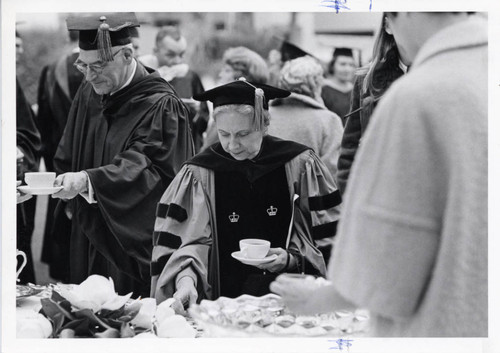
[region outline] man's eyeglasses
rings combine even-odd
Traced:
[[[89,68],[97,74],[101,74],[106,66],[108,65],[108,63],[98,64],[86,64],[78,60],[73,64],[81,73],[86,74]],[[125,48],[122,48],[113,54],[113,58],[120,52]]]

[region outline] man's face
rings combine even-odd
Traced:
[[[418,18],[407,12],[401,12],[394,16],[389,14],[387,17],[387,24],[386,31],[393,35],[402,61],[407,66],[411,64],[418,52],[419,48],[416,38],[416,32],[419,28]]]
[[[127,67],[128,63],[124,59],[123,55],[124,50],[115,48],[112,48],[113,54],[116,54],[113,61],[105,63],[99,60],[98,54],[97,50],[80,50],[79,58],[77,59],[77,63],[81,63],[87,65],[92,65],[83,72],[87,81],[91,83],[96,93],[100,95],[108,94],[117,90],[124,84],[127,78]],[[95,65],[102,68],[96,70],[91,67]]]
[[[157,48],[155,48],[155,53],[158,60],[159,66],[168,66],[168,67],[176,65],[183,63],[185,53],[187,46],[186,40],[182,37],[177,41],[172,38],[167,36],[161,42]]]

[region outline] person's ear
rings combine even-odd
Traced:
[[[132,48],[127,47],[123,49],[123,56],[127,64],[130,64],[132,61],[134,56],[134,52],[133,48]]]

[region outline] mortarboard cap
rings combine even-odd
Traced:
[[[287,41],[283,41],[280,52],[281,52],[282,61],[284,62],[292,60],[300,57],[307,56],[312,56],[312,55],[293,44]]]
[[[200,101],[212,101],[214,108],[225,105],[234,104],[244,104],[252,106],[255,110],[254,120],[255,130],[261,130],[263,122],[263,116],[262,111],[268,109],[268,104],[269,100],[277,98],[284,98],[290,95],[289,91],[267,85],[248,82],[242,77],[239,80],[223,85],[193,96],[193,99]]]
[[[333,52],[333,57],[342,56],[354,57],[353,56],[353,51],[351,48],[347,48],[343,47],[344,48],[335,48]]]
[[[75,30],[79,31],[79,47],[83,50],[98,50],[100,59],[106,62],[113,61],[113,57],[111,47],[125,45],[131,43],[129,27],[131,28],[139,26],[135,13],[96,13],[92,15],[80,16],[69,16],[66,21],[68,30]]]

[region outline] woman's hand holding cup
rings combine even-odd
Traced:
[[[278,256],[273,261],[257,265],[255,266],[261,269],[271,272],[276,273],[286,270],[287,263],[289,263],[288,258],[289,255],[287,251],[282,248],[278,247],[279,248],[270,248],[267,256],[275,254]]]

